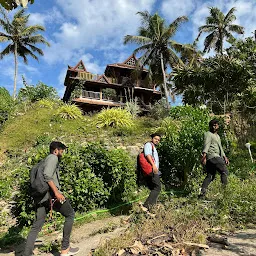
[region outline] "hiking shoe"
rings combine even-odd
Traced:
[[[79,251],[80,251],[78,247],[74,248],[70,247],[69,251],[68,252],[64,254],[60,254],[60,256],[68,256],[77,255],[75,254],[79,253]]]

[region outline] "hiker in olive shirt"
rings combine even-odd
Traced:
[[[35,197],[36,211],[36,218],[31,229],[27,239],[27,242],[25,247],[24,256],[29,256],[33,255],[34,244],[38,234],[41,230],[46,218],[47,214],[51,208],[56,211],[61,213],[65,217],[65,221],[63,231],[63,236],[61,248],[61,256],[65,256],[74,255],[78,253],[79,249],[70,247],[70,236],[74,220],[75,213],[68,199],[64,197],[60,190],[59,158],[61,158],[66,146],[60,142],[54,141],[50,144],[50,153],[45,159],[41,161],[39,167],[43,171],[45,180],[48,184],[50,189],[43,198],[37,199]]]
[[[228,171],[226,166],[229,164],[229,161],[227,157],[226,157],[222,147],[220,138],[218,134],[217,133],[219,128],[219,124],[217,120],[211,120],[209,123],[209,130],[211,131],[206,132],[204,136],[204,146],[202,154],[202,158],[201,160],[202,164],[206,166],[206,169],[207,175],[202,185],[201,193],[199,196],[199,198],[205,197],[206,191],[210,183],[215,179],[216,174],[217,170],[220,173],[221,177],[221,181],[224,186],[227,184],[228,180],[227,181]]]

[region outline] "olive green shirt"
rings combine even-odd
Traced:
[[[213,133],[209,131],[204,134],[204,144],[203,153],[206,153],[207,160],[208,160],[215,157],[224,157],[225,155],[225,154],[222,147],[221,142],[220,136],[216,133]]]
[[[44,169],[44,177],[46,182],[53,181],[59,191],[60,189],[60,180],[59,167],[58,158],[57,156],[53,154],[49,154],[44,160],[42,168]],[[51,191],[50,191],[46,193],[46,194],[40,202],[41,203],[46,201],[50,199],[51,193]]]

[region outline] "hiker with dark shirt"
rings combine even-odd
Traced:
[[[217,120],[211,120],[209,123],[209,131],[204,134],[204,145],[201,162],[206,168],[207,175],[203,182],[201,192],[199,198],[205,197],[206,191],[209,185],[215,178],[217,171],[221,177],[221,181],[224,187],[228,181],[227,176],[228,178],[228,171],[227,166],[229,162],[228,158],[226,157],[221,144],[221,140],[218,134],[219,124]]]
[[[141,204],[141,206],[144,211],[148,211],[149,210],[157,203],[157,199],[159,194],[161,190],[160,174],[161,174],[159,170],[159,158],[158,153],[156,149],[156,147],[159,143],[161,138],[161,135],[155,133],[151,135],[151,141],[146,143],[144,146],[144,148],[143,152],[146,159],[151,166],[151,172],[147,175],[144,176],[147,186],[151,191],[143,206]]]
[[[73,224],[74,220],[75,213],[69,201],[60,191],[60,183],[59,162],[60,158],[61,158],[66,147],[62,142],[53,141],[50,145],[50,153],[45,159],[41,161],[42,165],[38,168],[42,168],[44,177],[49,186],[49,190],[39,201],[35,199],[36,212],[36,216],[32,227],[28,236],[23,256],[29,256],[33,255],[34,244],[38,234],[41,230],[45,221],[48,212],[52,209],[61,213],[65,217],[65,221],[63,231],[63,237],[61,247],[61,256],[65,256],[74,255],[79,252],[79,248],[70,248],[70,237]]]

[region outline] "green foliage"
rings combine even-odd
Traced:
[[[64,105],[60,107],[57,111],[56,116],[65,119],[81,119],[83,117],[81,109],[75,105],[71,104],[64,104]]]
[[[96,125],[98,128],[107,127],[129,127],[133,126],[133,121],[131,113],[124,109],[118,108],[112,108],[108,109],[103,109],[96,117]]]
[[[105,97],[110,98],[115,98],[117,95],[117,93],[115,89],[109,88],[105,88],[102,90],[102,94],[103,93]]]
[[[28,85],[24,80],[24,88],[21,88],[18,94],[18,100],[22,102],[24,101],[33,102],[31,103],[44,99],[48,99],[50,100],[57,99],[57,93],[56,89],[41,82],[39,82],[36,86],[30,85]]]
[[[179,122],[178,123],[169,121],[169,126],[165,128],[166,132],[166,136],[162,139],[159,150],[160,156],[161,154],[160,168],[163,175],[163,180],[170,186],[184,186],[188,184],[188,179],[195,171],[200,166],[199,157],[200,157],[203,143],[203,133],[208,130],[209,115],[207,111],[189,106],[182,107],[173,107],[170,111],[170,117]]]
[[[160,119],[160,120],[168,116],[169,114],[169,110],[166,106],[166,103],[164,99],[160,99],[162,100],[157,101],[152,107],[150,110],[150,116],[155,119],[157,120]]]
[[[34,3],[34,0],[17,0],[19,1],[15,0],[0,0],[0,4],[7,10],[11,10],[18,7],[19,5],[24,8],[26,8],[28,3],[28,2],[32,4]]]
[[[184,66],[176,67],[173,72],[173,77],[177,93],[183,94],[183,103],[195,106],[199,106],[202,104],[208,105],[212,109],[215,114],[231,111],[232,103],[237,99],[238,95],[246,90],[251,84],[251,79],[253,79],[253,74],[247,64],[245,64],[239,60],[225,56],[215,56],[203,60],[200,66],[196,67]]]
[[[106,148],[97,143],[93,143],[85,146],[74,144],[69,145],[68,151],[64,155],[60,163],[61,181],[61,190],[71,201],[75,210],[79,212],[85,212],[96,208],[105,207],[122,202],[126,202],[133,198],[135,187],[136,189],[135,176],[135,163],[126,152],[120,149],[108,151]],[[28,157],[26,166],[18,168],[20,189],[15,199],[17,203],[15,214],[20,225],[29,225],[33,219],[34,215],[33,207],[33,203],[29,195],[29,171],[31,167],[47,155],[48,150],[48,146],[39,145],[35,151]]]
[[[10,115],[14,109],[14,102],[7,89],[0,87],[0,129],[3,124],[10,116]]]
[[[135,100],[127,101],[126,104],[125,109],[130,112],[133,118],[137,117],[141,112],[141,109],[139,105],[138,104],[138,100],[136,96]]]
[[[53,108],[56,104],[57,102],[54,101],[50,99],[46,98],[44,99],[42,99],[37,102],[38,106],[42,108],[46,108],[53,109]]]

